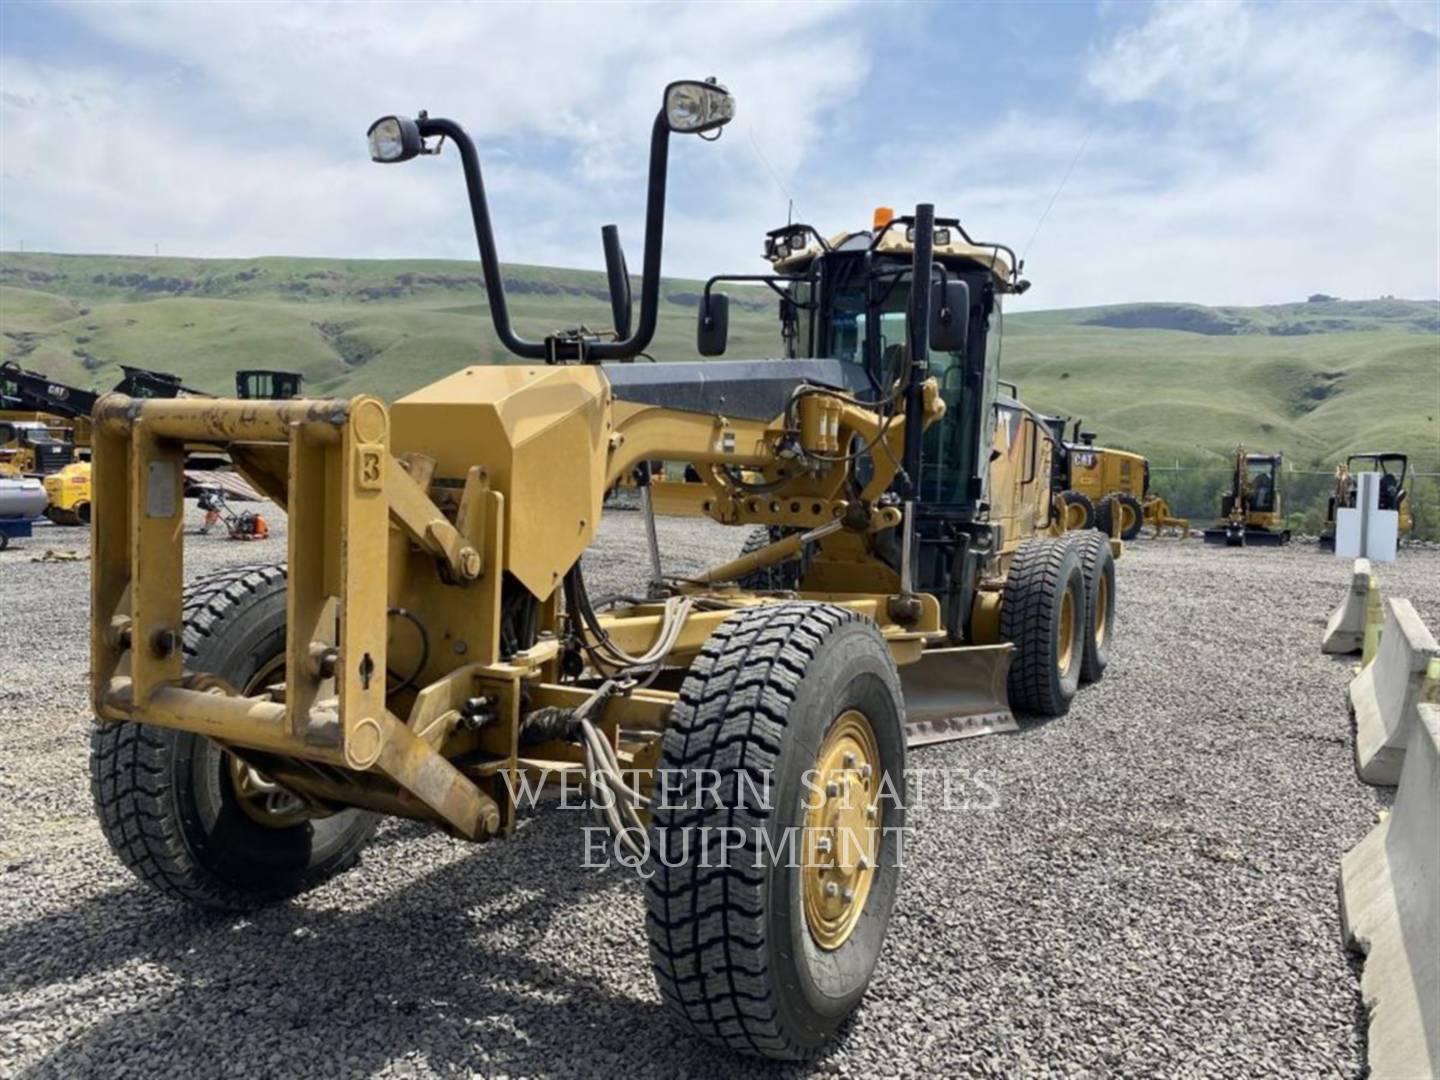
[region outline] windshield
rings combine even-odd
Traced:
[[[1348,470],[1354,473],[1377,471],[1385,475],[1398,477],[1403,475],[1406,463],[1402,458],[1352,458]]]
[[[885,258],[868,264],[863,254],[835,253],[824,259],[813,279],[792,284],[789,291],[796,308],[792,334],[787,332],[786,355],[830,358],[862,366],[871,380],[874,401],[883,400],[906,376],[904,361],[908,352],[907,314],[911,284],[909,263]],[[952,276],[970,277],[971,297],[984,298],[983,306],[972,305],[969,353],[929,352],[925,374],[936,381],[946,410],[942,418],[928,427],[924,434],[918,496],[922,503],[956,506],[972,505],[980,494],[974,483],[977,476],[983,488],[986,470],[977,467],[982,446],[988,449],[993,415],[983,403],[993,400],[998,369],[999,332],[988,333],[992,309],[998,311],[998,299],[991,296],[984,271],[972,275],[952,269]]]
[[[1252,508],[1261,512],[1273,512],[1275,499],[1274,476],[1276,463],[1273,459],[1247,460],[1247,472],[1250,488],[1250,503]]]

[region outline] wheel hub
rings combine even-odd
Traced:
[[[1096,592],[1095,633],[1095,638],[1097,646],[1103,647],[1105,643],[1109,601],[1109,586],[1107,578],[1104,574],[1100,574]]]
[[[828,951],[837,949],[847,941],[864,910],[876,870],[884,811],[878,798],[881,780],[878,742],[868,719],[856,709],[843,713],[827,733],[816,759],[815,788],[809,795],[804,829],[803,906],[807,927],[817,946]]]
[[[222,750],[233,790],[241,810],[256,823],[272,828],[287,828],[313,818],[327,816],[325,812],[311,805],[278,784],[228,750]],[[262,693],[265,686],[278,677],[283,677],[285,658],[283,654],[262,665],[249,679],[242,692],[245,697]],[[212,676],[200,676],[214,684],[204,688],[213,693],[232,693],[222,681]]]
[[[305,802],[228,751],[225,755],[233,788],[239,804],[246,815],[258,823],[273,828],[286,828],[316,816]]]
[[[1074,627],[1074,607],[1071,590],[1067,588],[1062,595],[1060,618],[1058,659],[1057,664],[1062,675],[1069,671],[1072,662],[1075,638]]]

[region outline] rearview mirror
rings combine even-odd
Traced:
[[[932,286],[930,312],[929,345],[933,351],[963,353],[967,347],[970,316],[969,287],[964,280],[950,279],[943,282],[935,282]]]
[[[719,356],[725,352],[728,335],[729,296],[723,293],[710,293],[707,300],[702,297],[697,330],[697,348],[700,355],[707,357]]]

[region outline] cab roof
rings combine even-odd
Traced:
[[[997,292],[1024,292],[1016,272],[1000,249],[967,242],[953,229],[951,243],[933,245],[934,258],[946,266],[958,269],[975,268],[986,269],[991,272]],[[830,249],[835,252],[864,251],[874,242],[875,232],[866,230],[836,234],[827,240]],[[819,256],[824,254],[819,245],[813,243],[801,251],[774,263],[777,272],[788,274],[802,272]],[[906,239],[904,229],[887,229],[874,250],[885,255],[912,255],[914,248],[913,242]]]

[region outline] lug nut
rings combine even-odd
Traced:
[[[848,752],[843,755],[843,764],[845,768],[853,768],[856,762],[856,755],[852,752]]]
[[[827,836],[823,836],[818,839],[816,844],[817,850],[820,854],[825,855],[830,854],[833,848],[833,842],[831,838]]]
[[[840,793],[840,785],[834,780],[827,782],[825,790],[828,797],[837,797]]]
[[[853,889],[847,888],[842,893],[842,900],[847,904],[853,901],[855,895]]]
[[[839,886],[834,882],[828,882],[824,888],[824,894],[828,897],[832,898],[839,895]]]
[[[867,763],[860,768],[860,775],[863,780],[868,781],[873,774],[872,766]]]
[[[870,869],[871,865],[869,858],[862,855],[857,862],[857,870],[864,871]]]
[[[865,815],[868,820],[875,820],[878,815],[878,806],[875,804],[869,804],[865,810]]]

